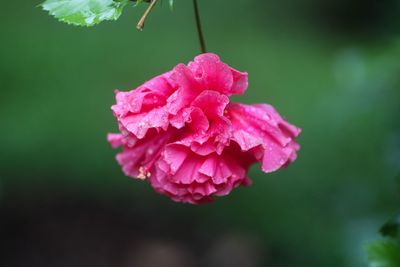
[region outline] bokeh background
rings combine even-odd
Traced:
[[[106,22],[91,28],[74,27],[58,22],[40,9],[35,1],[8,1],[3,3],[0,19],[1,38],[0,49],[0,266],[111,266],[116,267],[179,266],[255,266],[297,267],[324,266],[366,266],[365,243],[376,238],[378,227],[398,209],[400,200],[395,180],[400,170],[400,3],[396,0],[376,1],[317,0],[297,1],[269,0],[199,1],[208,48],[235,68],[249,72],[250,85],[246,95],[234,98],[245,103],[270,102],[290,121],[303,129],[299,142],[302,146],[298,160],[288,168],[272,174],[264,174],[256,167],[249,173],[254,182],[252,187],[241,188],[209,205],[195,206],[176,203],[153,192],[149,184],[124,177],[114,158],[116,153],[106,141],[106,133],[118,130],[109,107],[114,103],[113,89],[129,90],[134,88],[153,76],[170,69],[178,63],[190,61],[199,51],[191,1],[175,0],[175,9],[170,11],[166,1],[152,12],[142,33],[134,28],[145,7],[127,8],[117,22]]]

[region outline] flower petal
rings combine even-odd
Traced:
[[[230,103],[227,108],[227,115],[231,120],[234,132],[232,140],[239,144],[243,151],[253,150],[255,156],[262,164],[262,170],[265,172],[272,172],[292,162],[296,157],[296,152],[300,146],[295,142],[295,138],[299,135],[301,130],[285,121],[276,111],[272,106],[264,104],[250,105],[235,103]]]
[[[193,72],[195,78],[202,86],[206,90],[213,90],[227,95],[238,94],[242,94],[247,88],[247,73],[238,71],[230,67],[226,64],[220,61],[220,59],[217,55],[210,53],[206,53],[195,57],[194,61],[188,64],[189,69]]]
[[[116,158],[118,162],[122,167],[124,174],[130,177],[143,179],[147,177],[144,176],[151,175],[150,170],[152,170],[153,166],[160,156],[161,150],[170,140],[175,133],[172,131],[158,133],[154,128],[145,138],[136,140],[138,141],[130,146],[126,145],[129,140],[125,136],[116,134],[108,134],[108,140],[114,147],[121,146],[123,147],[122,152],[117,154]]]
[[[155,174],[150,180],[153,186],[157,191],[168,195],[174,199],[180,201],[192,203],[211,200],[212,195],[216,195],[220,196],[228,194],[234,188],[242,184],[248,184],[249,181],[246,175],[248,164],[240,165],[244,162],[237,162],[234,156],[228,153],[220,155],[215,153],[205,156],[200,155],[195,153],[185,146],[177,143],[173,143],[166,146],[159,161],[157,163]]]
[[[136,89],[128,92],[124,92],[116,91],[116,98],[117,102],[112,108],[114,115],[117,119],[121,130],[126,131],[134,135],[138,138],[143,138],[146,134],[148,129],[154,128],[165,129],[167,128],[169,123],[168,118],[168,114],[166,107],[167,99],[176,89],[170,79],[171,72],[169,72],[152,79]]]

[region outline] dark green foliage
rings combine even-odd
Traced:
[[[400,230],[400,215],[397,215],[391,219],[381,227],[380,232],[383,236],[385,236],[395,238],[399,238]]]

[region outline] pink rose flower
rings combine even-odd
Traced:
[[[241,185],[249,185],[252,181],[247,177],[248,167],[259,161],[263,172],[272,172],[286,166],[295,160],[300,147],[295,140],[300,133],[300,129],[285,121],[272,106],[265,104],[248,105],[229,102],[229,96],[244,93],[248,85],[247,73],[237,71],[221,61],[217,55],[209,53],[197,56],[189,65],[179,64],[173,70],[156,77],[129,92],[116,92],[116,104],[111,107],[118,122],[120,133],[108,135],[108,140],[113,147],[123,147],[116,158],[126,176],[138,179],[147,180],[157,192],[168,196],[175,201],[197,204],[211,201],[213,196],[221,196],[229,194],[231,190]]]

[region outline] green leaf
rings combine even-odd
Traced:
[[[174,1],[175,0],[169,0],[169,5],[172,11],[173,8],[174,2]]]
[[[400,244],[396,240],[392,239],[386,239],[384,240],[376,241],[368,245],[367,249],[369,265],[371,267],[400,267]]]
[[[70,24],[81,26],[92,26],[106,20],[117,20],[121,14],[123,7],[127,4],[128,0],[46,0],[42,5],[43,9],[47,11],[52,15],[61,21]]]

